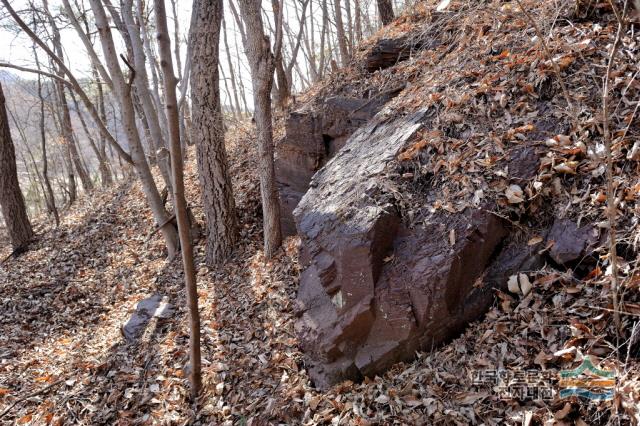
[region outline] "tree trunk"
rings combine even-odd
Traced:
[[[159,168],[166,186],[171,190],[171,169],[169,157],[167,151],[167,145],[161,130],[158,111],[154,106],[150,91],[146,68],[146,60],[144,52],[144,48],[141,39],[140,27],[145,23],[134,21],[132,9],[133,5],[133,0],[124,0],[122,3],[122,13],[131,44],[132,51],[134,59],[134,67],[136,70],[134,81],[145,118],[147,122],[150,136],[155,146],[159,152],[153,152],[153,157],[157,157]]]
[[[87,171],[83,166],[80,160],[80,156],[73,139],[73,131],[69,109],[64,88],[64,84],[60,81],[55,81],[61,117],[62,137],[66,147],[69,151],[69,155],[77,172],[85,192],[87,193],[93,191],[93,185]],[[64,59],[60,33],[53,17],[49,11],[48,0],[44,0],[43,3],[52,31],[52,41],[54,50],[57,56],[62,60]],[[56,67],[56,74],[60,77],[64,77],[64,72],[60,67]],[[70,179],[74,179],[71,171]],[[75,180],[73,184],[75,187]]]
[[[330,44],[330,35],[328,34],[329,20],[329,15],[328,11],[327,0],[323,0],[322,5],[322,24],[320,44],[320,54],[318,70],[318,80],[315,81],[321,80],[325,74],[326,63],[325,46],[325,41],[328,41]],[[329,45],[329,54],[331,57],[331,49]]]
[[[101,176],[102,187],[110,187],[113,183],[113,178],[109,161],[106,152],[106,141],[103,135],[100,133],[98,141],[98,149],[100,153],[100,156],[104,161],[100,163],[99,169]],[[96,79],[98,107],[101,119],[106,123],[106,114],[104,104],[104,95],[102,85],[99,74],[94,66],[93,70],[94,78]]]
[[[378,8],[379,16],[383,26],[386,26],[394,20],[394,15],[392,3],[392,0],[377,0],[377,4]]]
[[[363,37],[362,30],[362,13],[360,4],[360,0],[355,0],[354,6],[355,10],[355,18],[354,16],[355,24],[355,38],[356,44],[360,43]]]
[[[294,46],[292,51],[290,60],[285,70],[286,79],[288,86],[288,92],[290,96],[293,86],[293,68],[298,65],[297,56],[300,49],[301,44],[301,40],[304,35],[304,31],[306,22],[306,13],[307,7],[311,0],[305,0],[302,6],[302,11],[301,16],[298,16],[299,22],[299,28],[297,36],[294,43],[292,39],[291,45]],[[296,12],[297,14],[297,7]]]
[[[174,75],[172,60],[171,44],[169,39],[165,11],[164,0],[155,0],[155,8],[157,32],[157,38],[164,80],[164,87],[167,119],[169,132],[173,183],[173,195],[181,245],[183,265],[185,276],[186,291],[190,318],[190,360],[191,368],[190,375],[192,398],[196,399],[202,386],[201,369],[200,336],[200,321],[198,307],[197,285],[190,234],[190,227],[184,194],[183,171],[176,87],[177,81]]]
[[[354,28],[351,10],[351,0],[346,0],[345,4],[345,8],[347,23],[346,27],[348,42],[348,46],[350,55],[352,55],[354,50]]]
[[[19,184],[17,173],[15,150],[11,136],[10,127],[6,110],[4,94],[0,83],[0,205],[12,245],[15,250],[20,250],[25,248],[33,237],[33,231],[28,217],[24,200]]]
[[[242,113],[242,108],[239,101],[238,94],[238,90],[232,60],[227,38],[227,29],[225,24],[225,20],[223,18],[222,23],[223,32],[224,50],[225,50],[228,64],[233,93],[233,98],[235,103],[236,109],[241,119]]]
[[[348,42],[346,37],[343,23],[342,16],[341,0],[334,0],[335,12],[335,19],[338,43],[341,58],[341,62],[342,66],[346,66],[350,60],[348,46]]]
[[[156,222],[159,226],[165,224],[161,229],[168,251],[169,258],[173,258],[177,251],[178,245],[178,236],[175,227],[168,221],[169,217],[157,188],[143,149],[139,134],[136,125],[134,105],[131,93],[132,86],[126,83],[119,65],[114,43],[107,17],[100,0],[90,0],[91,7],[94,13],[96,25],[100,38],[103,52],[109,72],[113,81],[115,94],[120,104],[122,115],[122,122],[130,147],[132,160],[143,190]]]
[[[40,104],[39,127],[41,145],[42,155],[42,175],[46,192],[47,207],[50,213],[52,213],[57,227],[60,222],[59,215],[55,201],[55,197],[48,173],[48,161],[45,131],[45,122],[44,99],[42,91],[42,84],[41,77],[38,75],[37,87]],[[40,68],[40,64],[36,52],[35,45],[33,49],[37,67]]]
[[[222,13],[222,2],[215,0],[196,0],[193,7],[190,34],[191,78],[192,108],[192,129],[191,138],[196,146],[197,160],[202,191],[202,198],[207,225],[207,239],[206,258],[209,265],[219,264],[228,257],[237,238],[237,227],[235,207],[224,142],[224,134],[220,100],[218,66],[218,51]]]
[[[282,242],[282,237],[280,225],[280,210],[277,190],[275,182],[273,138],[272,131],[272,115],[270,93],[273,82],[274,64],[274,58],[271,52],[269,38],[265,35],[261,15],[261,0],[239,0],[239,2],[246,28],[246,51],[251,70],[254,98],[255,111],[254,118],[256,123],[258,144],[258,163],[260,179],[263,214],[264,238],[264,249],[266,258],[272,258]]]
[[[290,95],[289,84],[287,80],[286,73],[283,61],[282,48],[282,44],[279,45],[274,53],[274,58],[275,70],[277,81],[277,104],[279,108],[283,108]],[[279,0],[272,0],[272,7],[274,15],[276,38],[282,38],[283,34],[283,6]]]

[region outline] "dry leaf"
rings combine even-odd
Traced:
[[[441,12],[447,9],[449,6],[451,2],[451,0],[442,0],[438,5],[436,8],[436,11]]]
[[[505,190],[505,194],[509,203],[514,204],[522,203],[524,200],[524,194],[522,188],[518,185],[512,184]]]

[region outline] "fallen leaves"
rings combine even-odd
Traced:
[[[200,412],[192,413],[186,394],[187,333],[180,315],[160,326],[140,348],[122,345],[119,327],[136,301],[161,287],[177,302],[184,298],[178,264],[165,265],[159,238],[143,241],[153,226],[138,185],[123,185],[106,194],[96,193],[87,205],[70,212],[59,230],[42,229],[42,239],[31,252],[0,271],[2,314],[0,321],[0,403],[4,406],[55,377],[66,377],[65,387],[45,396],[55,404],[38,412],[39,398],[19,404],[7,418],[12,422],[53,422],[67,417],[81,423],[167,423],[240,424],[251,421],[291,424],[458,424],[520,422],[533,424],[589,417],[597,409],[550,402],[500,398],[491,387],[475,388],[470,378],[477,369],[526,368],[555,373],[570,365],[578,352],[601,351],[612,343],[607,299],[606,257],[595,259],[599,263],[581,277],[547,269],[508,277],[508,293],[496,289],[497,305],[448,345],[418,355],[414,362],[394,366],[388,373],[356,383],[344,383],[322,393],[312,387],[295,334],[294,302],[298,269],[295,240],[270,263],[260,255],[259,185],[255,175],[255,147],[248,129],[234,127],[227,134],[241,227],[241,244],[233,259],[223,269],[210,271],[200,263],[199,284],[201,290],[205,388]],[[505,203],[499,214],[507,218],[526,209],[562,208],[564,214],[579,213],[584,220],[598,220],[603,201],[598,92],[592,90],[607,43],[611,41],[611,22],[580,22],[554,27],[557,11],[547,2],[528,2],[544,27],[553,28],[548,44],[558,53],[570,48],[579,53],[554,58],[566,69],[567,85],[580,103],[586,134],[565,128],[565,109],[553,80],[541,74],[541,57],[521,22],[496,16],[495,10],[519,14],[514,2],[472,2],[463,12],[455,10],[459,2],[431,4],[411,28],[413,35],[438,43],[391,68],[365,76],[352,67],[309,91],[310,98],[320,90],[364,97],[364,92],[405,78],[412,86],[389,105],[389,114],[410,112],[412,108],[433,108],[432,126],[397,157],[405,165],[421,161],[416,170],[404,171],[406,184],[438,186],[437,200],[420,200],[414,216],[423,221],[427,211],[460,212],[499,200]],[[618,166],[621,222],[637,217],[638,175],[624,160],[638,158],[637,128],[634,124],[613,150]],[[638,362],[632,359],[621,386],[620,418],[637,414],[639,389]],[[637,42],[629,36],[616,82],[619,94],[636,68]],[[508,163],[515,147],[539,147],[530,175],[516,173]],[[620,119],[612,120],[617,135],[622,138],[639,91],[633,83],[620,106]],[[199,199],[193,156],[190,152],[189,200]],[[635,294],[640,280],[630,271],[628,296]],[[628,299],[625,312],[639,315],[639,301]],[[393,25],[379,34],[405,35],[406,28]],[[534,249],[544,238],[533,234],[522,241]],[[439,6],[442,20],[424,23]],[[598,408],[597,416],[610,414],[610,408]],[[195,251],[202,262],[202,241]],[[553,192],[555,205],[545,205]],[[456,233],[447,236],[454,245]],[[393,263],[391,254],[383,262]]]
[[[532,285],[527,275],[521,273],[519,274],[510,276],[507,284],[510,292],[516,294],[521,294],[526,297],[532,289]]]
[[[524,197],[524,193],[521,187],[516,184],[512,184],[505,190],[505,194],[507,201],[511,204],[517,204],[522,203],[525,201]]]

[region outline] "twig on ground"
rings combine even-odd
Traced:
[[[0,414],[0,419],[10,412],[10,410],[18,404],[28,399],[46,392],[55,386],[63,382],[66,379],[60,379],[37,391],[31,393],[20,398],[15,401],[7,408]]]
[[[618,25],[615,39],[610,51],[603,86],[603,94],[602,98],[603,112],[603,127],[606,163],[606,177],[607,207],[606,212],[609,225],[609,253],[611,268],[611,286],[614,320],[614,325],[616,330],[616,334],[619,340],[621,323],[619,309],[619,302],[618,297],[619,287],[617,253],[616,244],[616,222],[615,191],[613,177],[614,161],[612,153],[612,139],[610,127],[609,107],[610,95],[610,85],[612,69],[625,27],[625,19],[629,1],[625,0],[624,9],[621,15],[613,3],[611,3],[614,10]]]

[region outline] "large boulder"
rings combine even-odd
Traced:
[[[385,104],[402,90],[403,85],[395,88],[377,93],[373,91],[369,98],[359,98],[340,96],[334,96],[321,101],[319,106],[306,106],[291,113],[285,124],[285,135],[276,145],[275,165],[276,177],[280,198],[282,230],[285,235],[294,235],[296,230],[292,212],[308,188],[312,176],[332,157],[340,150],[350,136],[373,117]]]
[[[505,283],[509,274],[518,270],[531,255],[530,250],[508,246],[509,251],[501,250],[509,231],[503,220],[484,209],[469,208],[465,212],[440,214],[420,228],[410,229],[404,224],[390,188],[393,174],[388,167],[423,125],[427,112],[422,111],[405,117],[389,119],[382,112],[350,138],[343,149],[312,179],[309,190],[294,211],[298,232],[301,237],[303,270],[297,299],[298,319],[296,327],[315,385],[323,388],[344,379],[354,379],[379,373],[394,363],[412,358],[418,349],[428,349],[450,338],[484,313],[493,301],[493,288]]]

